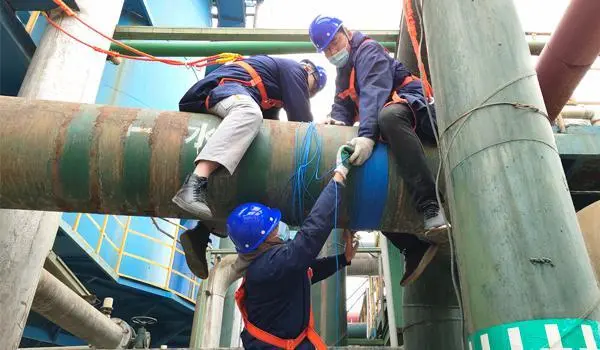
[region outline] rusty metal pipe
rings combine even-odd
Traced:
[[[538,77],[548,114],[553,120],[559,113],[572,94],[576,87],[600,53],[600,21],[598,17],[600,10],[600,0],[572,0],[569,5],[559,24],[541,54],[536,67]]]
[[[172,217],[188,217],[171,202],[171,198],[191,171],[197,149],[201,149],[221,120],[211,115],[134,109],[118,107],[0,97],[0,204],[1,208],[22,208],[44,210]],[[209,199],[219,225],[234,206],[247,201],[258,201],[280,208],[287,220],[293,223],[290,176],[295,172],[295,140],[303,141],[308,124],[264,120],[260,133],[232,177],[219,171],[212,176],[209,186]],[[364,166],[353,171],[347,185],[349,189],[340,211],[340,224],[347,227],[405,232],[421,232],[421,219],[412,208],[391,155],[384,149],[369,160],[374,166]],[[322,151],[318,175],[328,179],[327,173],[335,165],[335,154],[338,147],[356,135],[355,127],[316,126],[322,138]],[[380,221],[366,225],[349,222],[350,213],[359,213],[379,204],[384,198]],[[373,179],[385,171],[388,177],[373,189],[382,193],[364,193],[365,186],[372,186]],[[327,181],[313,181],[308,190],[315,199]],[[431,148],[426,151],[433,167],[437,166],[435,149]],[[310,209],[313,199],[307,196],[304,208]],[[316,168],[311,166],[306,171],[311,175]]]

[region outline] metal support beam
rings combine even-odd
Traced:
[[[459,0],[450,2],[429,0],[424,2],[424,21],[429,53],[429,64],[436,93],[436,106],[446,178],[447,199],[449,204],[461,280],[461,289],[469,336],[474,349],[481,349],[481,338],[488,339],[491,349],[502,348],[508,343],[508,327],[521,327],[523,348],[563,347],[546,336],[544,322],[550,321],[561,329],[573,319],[591,328],[597,340],[600,295],[578,224],[550,124],[544,114],[544,104],[513,2],[502,0],[473,1]],[[582,333],[576,333],[564,345],[573,348],[586,348]],[[556,332],[558,339],[565,336]]]
[[[79,296],[50,273],[44,270],[38,284],[32,306],[32,310],[38,313],[67,331],[96,347],[106,349],[120,349],[125,348],[131,339],[133,331],[124,321],[117,319],[110,319]]]

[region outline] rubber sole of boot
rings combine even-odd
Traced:
[[[447,233],[448,229],[452,226],[448,225],[443,225],[441,226],[435,227],[431,229],[427,230],[423,233],[424,238],[429,241],[438,244],[443,244],[448,242],[448,238]]]
[[[197,208],[184,201],[177,196],[172,197],[172,202],[180,208],[193,215],[200,220],[209,220],[213,218],[212,212],[208,206],[204,204],[201,208]]]
[[[417,267],[412,274],[408,276],[405,280],[400,283],[401,286],[404,287],[410,284],[419,278],[425,270],[426,268],[435,256],[438,250],[438,245],[431,245],[426,251],[423,256]]]
[[[184,251],[186,262],[191,272],[198,277],[202,279],[208,279],[208,268],[206,260],[202,261],[198,256],[204,252],[195,252],[193,244],[188,234],[184,232],[180,237],[180,241]]]

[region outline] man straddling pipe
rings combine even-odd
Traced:
[[[311,305],[311,283],[316,283],[330,276],[340,269],[350,264],[358,248],[358,242],[348,230],[343,233],[346,243],[344,254],[317,259],[318,255],[335,225],[335,213],[341,202],[344,181],[350,168],[348,159],[352,151],[350,146],[344,145],[338,150],[335,173],[333,177],[324,189],[297,233],[293,235],[281,218],[281,211],[256,203],[243,204],[232,211],[227,220],[227,231],[238,253],[238,258],[234,266],[237,272],[244,275],[244,279],[235,296],[245,324],[241,337],[245,349],[326,349],[327,347],[315,331]]]
[[[223,65],[192,86],[179,102],[180,111],[215,114],[223,120],[195,159],[195,168],[172,200],[178,206],[201,220],[211,219],[212,215],[207,199],[209,178],[212,173],[222,166],[232,175],[250,145],[257,135],[262,124],[263,118],[276,119],[280,109],[285,108],[289,121],[309,122],[313,120],[309,99],[324,87],[327,79],[325,70],[308,60],[297,62],[292,60],[267,56],[254,56]],[[185,254],[187,264],[195,275],[201,278],[208,278],[208,268],[205,254],[209,240],[210,230],[200,222],[194,229],[185,231],[180,238]]]
[[[447,229],[446,221],[436,198],[435,182],[433,176],[426,163],[424,152],[419,137],[435,143],[434,130],[427,111],[427,100],[424,96],[420,80],[414,76],[399,62],[390,57],[389,53],[377,42],[358,32],[352,32],[345,28],[341,20],[335,17],[317,16],[310,25],[309,32],[310,39],[319,52],[323,52],[330,62],[337,67],[336,94],[328,123],[342,125],[352,125],[359,121],[359,135],[348,142],[356,149],[350,159],[353,165],[360,166],[370,157],[376,141],[381,139],[388,144],[401,170],[401,175],[408,188],[417,210],[423,215],[425,236],[442,235]],[[405,254],[405,273],[400,284],[405,285],[418,278],[437,251],[437,246],[422,241],[413,235],[402,233],[382,232],[386,237]],[[429,107],[433,112],[433,104]]]

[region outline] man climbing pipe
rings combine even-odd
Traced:
[[[346,177],[350,168],[349,159],[352,153],[352,147],[345,145],[338,150],[334,176],[322,192],[296,234],[292,234],[287,225],[281,220],[281,211],[256,203],[248,203],[235,208],[227,219],[227,231],[239,255],[234,268],[245,277],[235,296],[245,324],[241,337],[245,349],[326,349],[327,347],[315,331],[310,302],[311,284],[316,283],[330,276],[340,269],[350,264],[358,248],[358,242],[348,230],[343,233],[346,243],[344,254],[316,259],[333,228],[337,225],[335,213],[341,202]]]
[[[220,167],[224,167],[232,175],[240,161],[259,132],[263,119],[277,119],[279,110],[285,108],[289,121],[311,122],[313,118],[310,107],[310,99],[326,85],[327,77],[324,69],[307,60],[299,62],[287,59],[267,56],[253,56],[221,66],[193,85],[182,98],[179,105],[181,111],[214,114],[223,120],[196,158],[194,171],[189,175],[181,188],[173,198],[173,203],[202,221],[212,219],[212,213],[207,200],[209,176]],[[200,222],[194,229],[185,231],[180,238],[185,254],[187,264],[195,275],[201,278],[208,278],[208,268],[205,253],[209,241],[210,229]],[[213,232],[222,237],[226,235]]]
[[[435,143],[435,112],[433,104],[425,98],[420,80],[414,76],[399,62],[390,57],[389,53],[377,42],[358,32],[349,31],[337,17],[317,16],[309,26],[309,36],[317,51],[324,53],[330,62],[337,67],[336,94],[328,122],[332,124],[352,125],[359,122],[358,136],[347,142],[356,149],[349,162],[358,167],[370,158],[376,141],[386,142],[400,168],[400,172],[418,212],[423,215],[425,235],[431,237],[445,234],[447,229],[446,219],[437,200],[434,178],[426,163],[421,140]],[[437,246],[419,240],[416,236],[404,233],[382,232],[386,237],[405,254],[406,270],[400,284],[405,285],[416,280],[437,252]],[[432,114],[429,119],[428,107]]]

